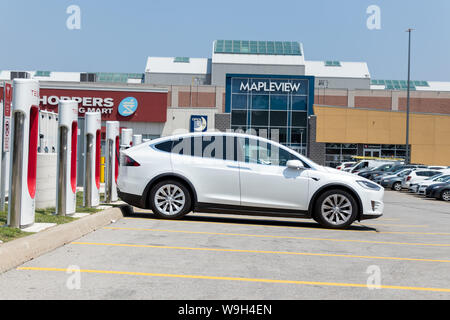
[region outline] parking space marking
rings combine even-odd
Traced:
[[[286,236],[264,235],[247,234],[235,233],[216,233],[212,232],[192,231],[174,230],[158,229],[136,228],[110,227],[104,227],[104,229],[115,230],[122,230],[143,231],[166,232],[175,233],[198,234],[210,235],[233,236],[249,237],[270,238],[289,239],[306,240],[321,241],[344,242],[353,242],[362,243],[379,244],[400,245],[423,246],[446,247],[450,247],[450,244],[437,244],[415,243],[393,242],[378,241],[364,240],[342,239],[322,238],[300,237],[296,236]]]
[[[222,252],[243,253],[271,254],[288,255],[308,256],[331,257],[362,259],[396,260],[401,261],[435,262],[446,263],[450,263],[450,260],[425,259],[415,258],[386,257],[354,255],[332,254],[316,253],[296,252],[278,251],[256,250],[232,249],[210,248],[200,248],[188,247],[172,246],[150,245],[127,244],[109,243],[78,242],[73,242],[70,244],[76,245],[99,246],[127,247],[142,248],[168,249],[181,250],[204,251]]]
[[[118,271],[104,270],[93,270],[83,269],[78,271],[81,273],[100,274],[119,275],[141,276],[150,277],[178,278],[191,279],[214,280],[228,281],[261,283],[284,284],[309,285],[318,286],[348,287],[369,289],[367,284],[347,283],[318,282],[314,281],[283,280],[254,278],[232,277],[215,276],[195,275],[171,274],[136,272]],[[441,292],[450,293],[450,289],[444,288],[436,288],[418,287],[406,286],[384,285],[380,285],[380,289],[383,289],[417,291],[432,292]],[[67,269],[59,268],[49,268],[27,267],[20,267],[16,270],[27,271],[67,272]]]
[[[385,226],[407,228],[427,228],[430,226],[426,225],[412,225],[394,224],[374,224],[358,223],[355,225],[364,226]]]
[[[331,229],[319,227],[309,227],[287,226],[289,225],[283,226],[272,225],[249,223],[227,222],[204,221],[182,220],[160,220],[149,218],[123,218],[126,220],[136,220],[153,221],[176,222],[198,223],[219,224],[237,225],[260,226],[274,228],[291,228],[295,229],[318,230],[322,230],[342,232],[368,232],[385,233],[389,232],[380,232],[372,230],[359,230],[337,229]],[[365,224],[363,225],[358,225],[359,227],[370,226],[372,225]],[[450,233],[440,233],[440,235],[450,235]],[[278,223],[281,221],[275,221],[274,222]],[[388,226],[386,225],[377,225],[380,226]],[[252,221],[247,219],[246,221]],[[271,221],[270,219],[266,221]],[[421,227],[426,227],[425,225]],[[413,234],[418,234],[417,232]],[[293,221],[288,221],[291,222]],[[397,226],[399,225],[394,225]]]

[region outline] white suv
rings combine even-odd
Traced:
[[[243,134],[210,132],[212,133],[197,133],[161,138],[121,151],[119,175],[118,180],[119,196],[126,202],[137,207],[151,209],[157,217],[171,219],[179,219],[191,211],[201,212],[310,218],[329,228],[341,228],[349,226],[356,220],[373,219],[381,216],[384,208],[383,200],[384,190],[381,186],[361,177],[319,165],[281,144],[262,138]]]
[[[411,189],[412,192],[417,192],[418,187],[419,183],[420,183],[426,179],[437,175],[443,172],[440,172],[442,171],[423,169],[425,170],[420,170],[412,171],[409,175],[404,177],[402,183],[402,188],[407,189]]]

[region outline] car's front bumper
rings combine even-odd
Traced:
[[[382,216],[384,209],[384,201],[383,203],[384,195],[384,188],[378,191],[365,191],[361,197],[361,201],[363,206],[363,209],[360,216],[360,220],[374,219]]]
[[[439,198],[440,196],[440,189],[427,189],[425,193],[426,197],[431,198]]]

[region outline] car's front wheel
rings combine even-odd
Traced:
[[[441,199],[445,201],[450,201],[450,190],[446,190],[442,192]]]
[[[315,207],[315,220],[325,227],[335,229],[344,228],[352,224],[356,218],[358,209],[356,201],[352,195],[345,191],[336,189],[327,191],[318,197]]]
[[[152,187],[150,194],[150,203],[154,214],[160,218],[169,219],[180,219],[190,211],[191,207],[191,197],[188,189],[181,183],[175,180],[167,180],[158,183]]]
[[[402,190],[402,186],[400,182],[395,182],[392,188],[392,189],[396,191],[400,191]]]

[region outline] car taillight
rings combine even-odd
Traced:
[[[125,156],[123,160],[123,166],[139,167],[140,165],[139,163],[130,157],[129,156]]]
[[[412,177],[410,176],[408,176],[406,180],[406,181],[410,181]]]

